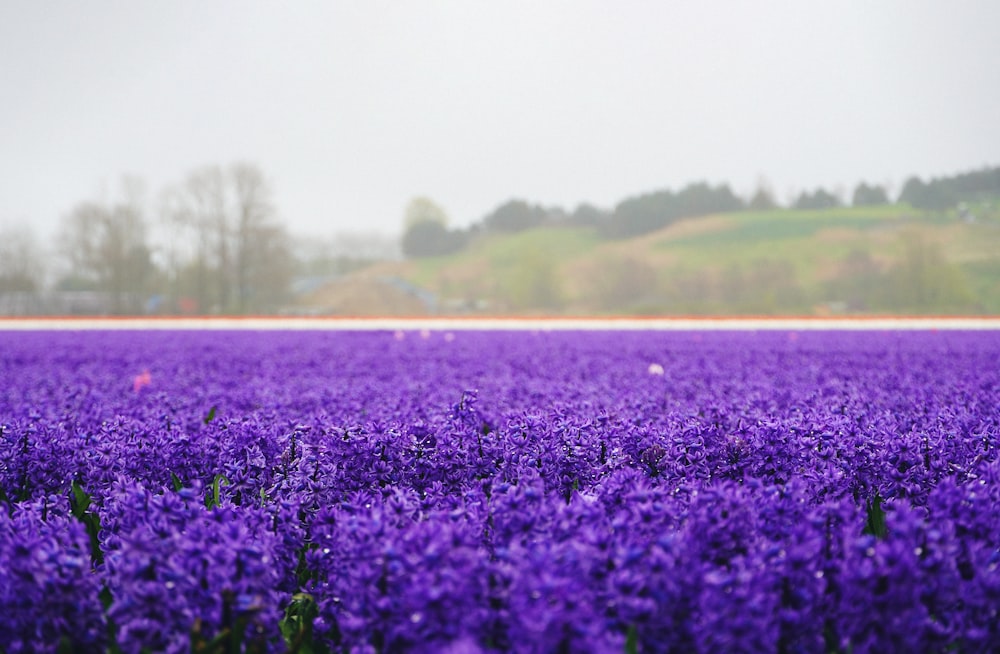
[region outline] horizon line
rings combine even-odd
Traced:
[[[1000,316],[884,316],[862,317],[766,316],[594,317],[590,316],[542,317],[525,316],[453,317],[400,316],[363,317],[359,316],[201,316],[193,317],[170,316],[162,317],[0,317],[0,331],[93,331],[190,330],[223,331],[227,330],[296,331],[520,331],[669,331],[727,330],[742,331],[767,330],[842,331],[931,330],[1000,330]]]

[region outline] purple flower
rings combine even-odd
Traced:
[[[101,576],[91,566],[89,538],[83,525],[71,516],[52,514],[42,519],[42,502],[20,505],[11,516],[0,510],[0,639],[0,650],[7,652],[55,651],[62,642],[80,651],[101,650],[105,644],[106,625],[99,597],[102,584]]]

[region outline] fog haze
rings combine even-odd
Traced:
[[[571,209],[583,200],[608,208],[630,194],[708,179],[748,195],[765,178],[781,201],[806,188],[849,189],[863,179],[898,189],[907,175],[945,175],[1000,162],[1000,47],[996,38],[1000,4],[992,2],[762,3],[440,2],[429,3],[97,2],[5,2],[0,8],[0,223],[28,223],[47,236],[79,201],[115,193],[123,173],[146,179],[151,204],[158,189],[204,164],[251,161],[269,175],[280,216],[295,233],[324,234],[360,230],[399,234],[405,205],[413,196],[428,196],[445,208],[454,226],[468,225],[512,196]]]

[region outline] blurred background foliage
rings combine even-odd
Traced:
[[[724,184],[692,183],[677,191],[663,189],[626,198],[610,210],[583,203],[571,211],[511,198],[468,226],[454,227],[444,209],[428,196],[416,196],[403,211],[400,238],[362,232],[317,238],[289,235],[274,203],[267,177],[254,163],[196,169],[150,201],[140,180],[126,178],[114,200],[83,201],[66,215],[56,243],[43,245],[28,226],[0,227],[0,315],[192,315],[251,314],[380,316],[387,315],[1000,315],[1000,166],[925,181],[913,176],[895,196],[884,186],[860,183],[852,192],[806,189],[782,206],[765,180],[745,199]]]

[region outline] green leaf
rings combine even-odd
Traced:
[[[834,629],[832,620],[827,617],[823,632],[824,643],[827,654],[841,654],[842,650],[839,646],[839,642]]]
[[[312,636],[313,621],[319,614],[319,608],[313,597],[307,593],[296,593],[286,608],[284,617],[278,624],[289,653],[313,654],[319,651],[318,646],[313,643]]]
[[[107,585],[104,585],[101,590],[99,596],[102,605],[105,611],[109,609],[113,601],[113,596],[110,590]]]
[[[182,490],[183,486],[182,482],[176,474],[171,471],[170,474],[172,485],[175,492]]]
[[[866,502],[867,514],[866,525],[862,532],[865,535],[872,535],[879,539],[883,539],[888,535],[888,531],[886,519],[886,514],[882,507],[882,499],[877,492],[875,496],[871,501]]]
[[[309,543],[304,545],[298,550],[297,557],[297,565],[295,570],[296,578],[300,586],[306,585],[309,580],[313,578],[314,574],[309,568],[307,562],[307,554],[311,551],[317,550],[319,546],[315,543]]]
[[[204,418],[203,423],[207,425],[215,419],[217,410],[217,406],[213,405],[208,412]]]
[[[91,496],[87,494],[74,478],[71,487],[70,507],[72,515],[78,519],[82,519],[91,503]]]
[[[638,654],[638,634],[636,626],[633,624],[629,626],[625,643],[624,654]]]
[[[221,505],[220,486],[229,486],[230,484],[229,480],[222,474],[217,474],[213,481],[211,490],[205,501],[206,508],[210,509]]]
[[[196,635],[192,650],[199,653],[224,652],[229,650],[227,646],[231,644],[232,632],[229,628],[225,627],[210,640],[206,641],[204,637],[200,633],[200,628]]]
[[[88,510],[92,503],[91,497],[74,478],[71,485],[71,492],[69,500],[72,515],[85,525],[90,543],[92,564],[98,565],[103,562],[104,556],[100,546],[99,533],[101,528],[99,515]]]
[[[107,614],[113,602],[113,596],[107,585],[103,585],[99,596],[105,615],[108,638],[108,645],[105,651],[108,654],[121,654],[121,649],[117,641],[118,626]]]

